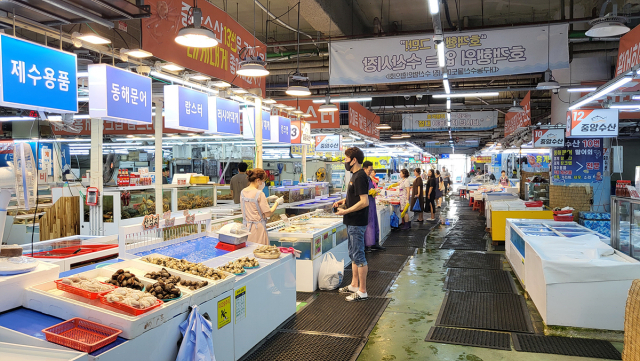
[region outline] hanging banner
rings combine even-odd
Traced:
[[[191,24],[189,12],[193,3],[184,1],[146,0],[144,5],[150,5],[154,15],[148,18],[142,19],[142,49],[152,53],[156,57],[220,79],[246,89],[253,88],[261,88],[263,96],[265,91],[265,78],[236,76],[236,72],[239,67],[239,53],[242,48],[249,46],[258,46],[257,53],[262,59],[266,59],[266,46],[245,29],[228,14],[209,2],[205,1],[198,2],[198,6],[202,11],[202,27],[208,28],[213,31],[219,44],[211,48],[192,48],[177,44],[174,39],[181,28]]]
[[[534,141],[533,146],[536,148],[563,147],[565,140],[565,129],[537,129],[533,131],[533,135]]]
[[[304,119],[310,124],[311,129],[336,129],[340,128],[339,112],[319,112],[319,106],[323,104],[314,103],[312,100],[285,100],[277,102],[285,105],[294,107],[312,116]],[[282,115],[287,115],[283,113]]]
[[[287,118],[280,116],[273,115],[270,117],[271,125],[271,142],[278,143],[291,144],[291,120]]]
[[[471,157],[471,161],[474,163],[491,163],[492,159],[491,156],[473,156],[475,157]]]
[[[178,129],[194,131],[207,131],[209,127],[208,102],[208,95],[192,89],[177,85],[164,85],[164,97],[165,125]]]
[[[155,129],[154,124],[138,124],[114,122],[104,120],[103,125],[104,135],[155,135]],[[81,129],[80,133],[75,133],[67,131],[62,128],[64,126],[59,122],[51,122],[53,133],[57,136],[63,135],[78,136],[91,134],[91,123],[90,119],[77,119],[73,121],[73,125]],[[187,133],[185,131],[163,127],[163,134]]]
[[[455,131],[476,131],[493,129],[497,127],[498,111],[480,111],[476,112],[451,112],[451,129]],[[448,124],[447,113],[410,113],[408,114],[402,114],[402,128],[404,132],[426,132],[447,131],[449,128]]]
[[[531,125],[531,115],[530,96],[531,92],[529,91],[520,104],[524,108],[524,112],[517,113],[513,112],[510,112],[505,115],[505,128],[504,133],[505,137],[511,134],[521,127],[526,127]]]
[[[210,133],[234,135],[241,135],[240,122],[240,112],[239,103],[231,100],[215,97],[209,97],[208,100],[209,113],[208,120],[208,132]]]
[[[342,150],[341,143],[341,135],[330,135],[326,136],[315,136],[315,152],[339,152]]]
[[[243,138],[255,140],[255,108],[244,108],[240,110],[242,117],[242,130]],[[270,118],[271,116],[269,112],[263,111],[262,114],[262,121],[263,125],[262,134],[262,138],[264,142],[269,142],[271,139],[271,123]]]
[[[0,74],[1,78],[0,95],[0,105],[16,108],[47,111],[58,113],[78,113],[77,92],[77,63],[75,54],[65,52],[46,46],[15,38],[4,34],[0,34]]]
[[[548,26],[544,26],[458,32],[444,37],[446,64],[450,78],[461,78],[499,76],[528,73],[544,72],[548,67],[552,69],[569,68],[568,37],[568,24],[550,26],[550,36],[548,40]],[[352,85],[413,82],[442,79],[442,75],[432,34],[424,34],[332,42],[330,46],[330,85]],[[548,48],[555,49],[550,54]]]
[[[619,49],[616,70],[616,77],[630,70],[634,66],[640,64],[640,27],[637,26],[631,30],[619,39]]]
[[[364,135],[380,140],[380,130],[376,128],[380,123],[380,117],[374,113],[370,111],[360,104],[356,102],[348,102],[349,112],[349,128]]]
[[[152,124],[152,91],[151,78],[105,64],[93,64],[88,66],[89,100],[89,114],[91,118],[99,118],[112,121],[139,124]]]
[[[523,154],[524,162],[521,159],[521,170],[528,172],[534,172],[549,171],[550,166],[551,162],[551,157],[547,154],[532,153],[530,154]]]
[[[602,138],[595,138],[593,139],[567,139],[565,145],[562,149],[557,149],[553,150],[552,176],[552,183],[558,184],[567,183],[598,183],[602,182],[604,169],[603,160]]]
[[[567,120],[566,137],[617,137],[618,135],[618,123],[619,113],[617,109],[578,109],[567,112]]]

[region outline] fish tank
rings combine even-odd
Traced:
[[[178,210],[189,210],[210,207],[214,206],[214,188],[211,186],[200,186],[202,187],[193,186],[191,187],[177,188]]]
[[[231,191],[230,185],[215,185],[214,187],[216,194],[216,199],[218,203],[228,204],[233,202],[233,197]]]
[[[320,202],[314,201],[312,202],[306,203],[299,205],[286,208],[286,213],[293,215],[299,215],[307,213],[321,209],[327,212],[331,212],[333,207],[333,202]]]
[[[121,192],[121,218],[126,219],[139,217],[143,217],[147,215],[152,215],[156,214],[155,193],[155,189],[146,189],[144,190],[134,190],[130,191],[130,199],[126,200],[122,199],[125,192]],[[163,213],[172,210],[171,197],[171,190],[163,190],[162,195],[163,193]],[[105,199],[103,208],[106,212],[106,206],[107,202]],[[111,222],[113,222],[113,217],[111,217]],[[106,199],[107,195],[103,198]]]
[[[315,186],[296,186],[269,186],[269,196],[275,195],[284,199],[284,203],[292,203],[315,199]]]
[[[112,195],[103,195],[102,200],[103,218],[103,222],[108,223],[114,223],[114,204]],[[83,201],[83,210],[84,222],[90,222],[90,207]]]
[[[315,188],[315,195],[316,197],[325,196],[329,195],[329,182],[314,182],[312,183],[300,183],[297,185],[302,186],[314,186]]]
[[[269,241],[270,245],[280,247],[292,247],[302,253],[298,259],[304,260],[308,260],[312,259],[312,240],[308,239],[302,239],[291,237],[276,237],[270,236]]]

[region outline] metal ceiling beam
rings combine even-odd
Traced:
[[[3,0],[6,2],[10,3],[15,4],[21,7],[39,14],[42,15],[49,17],[58,21],[63,24],[70,24],[71,22],[66,19],[60,17],[47,11],[34,7],[28,4],[23,1],[17,0]]]
[[[80,17],[104,26],[110,29],[112,29],[114,26],[113,22],[106,20],[99,16],[95,15],[95,14],[77,6],[66,2],[66,0],[41,0],[62,10],[66,11]]]

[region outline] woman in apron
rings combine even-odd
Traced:
[[[275,211],[278,205],[284,202],[283,197],[279,198],[276,196],[271,196],[267,198],[263,192],[265,185],[266,174],[263,169],[257,168],[246,172],[250,185],[241,191],[240,203],[243,216],[243,224],[250,232],[248,239],[249,242],[268,245],[269,243],[266,227],[267,220]],[[268,201],[274,202],[270,208],[268,204]]]

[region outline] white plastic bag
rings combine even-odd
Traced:
[[[319,289],[324,290],[333,290],[339,287],[342,281],[344,273],[344,260],[337,261],[334,255],[329,251],[323,258],[320,268],[318,278],[318,285]]]

